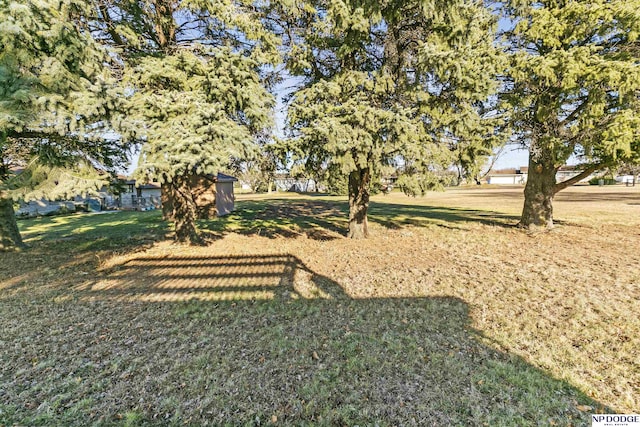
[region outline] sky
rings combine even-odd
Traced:
[[[519,146],[507,146],[494,165],[494,169],[498,169],[517,168],[524,166],[528,166],[528,150]]]

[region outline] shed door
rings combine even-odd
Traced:
[[[226,215],[234,210],[234,200],[233,183],[227,182],[222,182],[220,183],[216,183],[216,206],[219,216]]]

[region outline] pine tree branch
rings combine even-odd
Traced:
[[[573,121],[589,104],[588,99],[588,94],[587,96],[583,98],[582,102],[566,117],[560,121],[560,124],[564,126],[565,125]]]
[[[581,172],[575,176],[562,182],[556,184],[554,188],[554,194],[555,194],[564,189],[578,182],[587,177],[591,174],[597,170],[598,170],[605,166],[602,164],[594,164],[588,166]]]
[[[67,141],[75,138],[65,135],[61,135],[57,132],[53,132],[35,131],[28,130],[18,132],[14,131],[10,131],[7,138],[18,139],[31,139],[38,140],[61,141]]]
[[[506,144],[500,147],[494,154],[488,168],[487,168],[486,172],[479,174],[481,175],[478,177],[478,181],[486,177],[493,169],[497,161],[502,155],[506,147]]]
[[[106,30],[112,38],[116,45],[124,47],[125,43],[121,36],[115,30],[113,19],[111,17],[107,7],[104,3],[100,3],[98,7],[100,13],[105,21],[107,29]]]

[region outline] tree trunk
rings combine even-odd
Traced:
[[[216,181],[206,176],[200,175],[195,175],[190,177],[189,182],[189,188],[196,210],[196,219],[211,219],[218,216],[217,201],[217,186]]]
[[[369,205],[370,191],[370,183],[371,177],[369,168],[358,169],[350,173],[349,178],[349,231],[347,237],[355,239],[367,238],[369,235],[368,231],[367,210]]]
[[[203,244],[203,241],[197,230],[195,222],[197,218],[197,208],[195,200],[191,191],[190,181],[188,177],[178,177],[169,183],[165,183],[167,193],[165,197],[167,201],[170,201],[170,211],[166,212],[165,216],[169,216],[169,219],[174,221],[175,233],[175,237],[178,242],[185,242],[198,245]]]
[[[520,227],[532,229],[543,228],[549,229],[553,228],[553,208],[552,204],[553,198],[556,192],[556,175],[557,169],[554,164],[553,159],[546,153],[537,156],[530,152],[529,161],[528,177],[524,192],[525,198],[521,219],[519,225]]]
[[[173,191],[171,191],[171,183],[165,182],[161,188],[161,199],[163,216],[163,220],[168,221],[174,221],[173,214]]]
[[[13,207],[13,202],[10,198],[4,197],[0,193],[0,252],[21,249],[25,247],[23,242],[16,222],[15,213]]]

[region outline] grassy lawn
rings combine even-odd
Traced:
[[[521,188],[456,189],[413,199],[396,193],[374,197],[370,212],[372,238],[362,242],[344,239],[347,207],[345,198],[283,194],[272,197],[241,195],[233,215],[199,224],[209,234],[207,247],[174,246],[158,211],[52,217],[19,222],[29,251],[0,255],[0,425],[506,425],[591,425],[590,412],[640,412],[640,187],[574,187],[558,195],[555,204],[556,230],[532,235],[514,228],[522,203]]]

